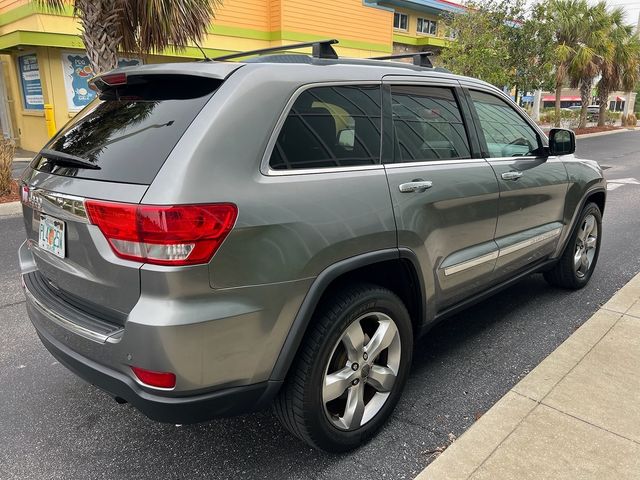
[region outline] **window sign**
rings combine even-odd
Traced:
[[[35,53],[18,57],[18,67],[22,91],[24,108],[28,110],[42,110],[44,105],[43,93],[38,63]]]
[[[80,52],[63,52],[62,57],[62,61],[64,73],[65,86],[67,94],[68,107],[69,111],[74,112],[78,111],[91,102],[96,96],[96,92],[89,88],[89,81],[94,77],[94,73],[91,64],[87,55]],[[118,65],[120,67],[134,66],[142,63],[140,59],[132,58],[119,58]]]

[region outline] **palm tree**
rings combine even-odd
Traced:
[[[79,18],[82,28],[82,38],[95,73],[101,73],[117,67],[119,50],[144,54],[162,51],[168,47],[181,51],[189,44],[201,41],[215,16],[216,9],[222,4],[222,0],[36,0],[36,3],[48,10],[56,12],[62,11],[67,5],[73,4],[74,13]]]
[[[556,60],[555,79],[555,126],[560,126],[561,93],[567,79],[569,67],[580,49],[580,41],[585,25],[585,20],[589,7],[586,0],[550,0],[551,11],[554,13],[555,25],[555,39],[554,56]]]
[[[608,35],[610,19],[605,1],[601,1],[597,4],[589,8],[586,13],[585,21],[588,26],[583,32],[575,55],[569,67],[568,72],[571,86],[580,88],[581,104],[580,118],[578,128],[585,128],[587,121],[587,108],[590,102],[594,79],[600,72],[604,59],[612,55],[613,47]]]
[[[573,88],[579,88],[582,104],[580,115],[579,128],[585,128],[587,119],[587,111],[594,79],[599,72],[603,57],[607,55],[611,47],[607,37],[608,16],[606,3],[602,1],[592,7],[584,0],[552,0],[552,6],[556,13],[556,44],[555,48],[556,66],[556,126],[559,126],[562,88],[568,79],[570,84]]]
[[[603,60],[601,67],[601,78],[597,86],[597,91],[600,108],[598,126],[604,126],[609,94],[613,91],[619,89],[626,91],[632,91],[640,80],[640,41],[632,26],[624,24],[624,10],[619,7],[610,12],[610,29],[609,40],[612,45],[610,52]]]

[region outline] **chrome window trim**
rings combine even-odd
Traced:
[[[497,157],[490,157],[486,159],[489,163],[512,162],[520,160],[534,160],[543,158],[547,158],[547,157],[531,155],[525,156],[519,156]]]
[[[475,159],[458,159],[438,160],[434,160],[415,162],[410,162],[394,163],[384,164],[385,168],[389,169],[407,167],[413,166],[420,167],[435,165],[470,164],[474,163],[479,164],[486,164],[486,160],[482,158]]]
[[[560,236],[564,227],[559,227],[549,231],[535,236],[531,238],[517,243],[491,252],[463,262],[458,263],[444,269],[445,277],[457,273],[458,273],[482,264],[505,256],[528,247],[551,239]]]
[[[283,170],[275,170],[271,168],[269,164],[271,156],[281,130],[292,107],[301,94],[310,89],[314,88],[332,86],[349,86],[378,85],[381,89],[382,84],[382,80],[363,80],[361,81],[354,80],[350,81],[335,81],[317,82],[305,84],[297,88],[285,105],[272,131],[260,164],[260,171],[263,175],[268,176],[305,175],[311,174],[341,172],[345,171],[372,170],[382,168],[382,163],[370,165],[343,167],[327,167],[315,169]],[[382,125],[382,106],[381,104],[380,116]]]
[[[354,171],[358,171],[381,170],[385,167],[381,164],[377,164],[375,165],[368,165],[344,167],[328,167],[312,169],[282,170],[274,170],[270,168],[267,171],[267,176],[281,176],[302,175],[317,174],[340,173]]]

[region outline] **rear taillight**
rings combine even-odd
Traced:
[[[86,200],[85,205],[90,222],[98,227],[107,239],[115,254],[121,258],[161,265],[190,265],[207,263],[212,257],[233,227],[237,216],[237,207],[233,204],[223,203],[217,204],[165,206],[128,204],[107,202],[94,200]]]

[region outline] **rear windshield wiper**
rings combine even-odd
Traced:
[[[54,150],[47,149],[43,149],[38,153],[42,156],[52,161],[52,163],[59,165],[79,168],[92,169],[96,170],[101,168],[101,167],[92,163],[87,160],[75,155],[68,154]]]

